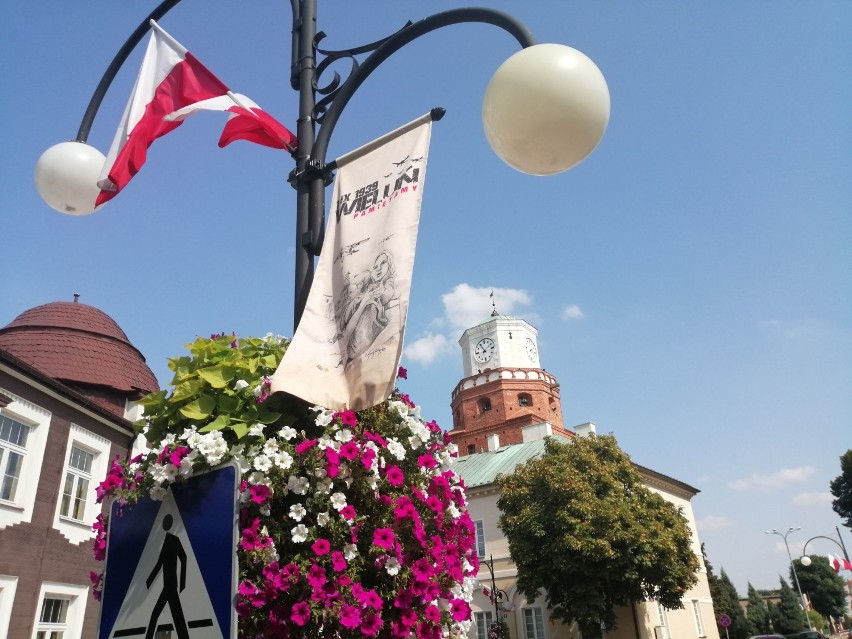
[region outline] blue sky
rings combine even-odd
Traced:
[[[790,538],[793,552],[814,535],[833,535],[840,520],[831,509],[827,483],[839,473],[839,455],[852,446],[852,220],[852,47],[852,5],[844,0],[716,2],[551,0],[526,3],[489,0],[483,4],[508,11],[525,23],[541,42],[567,43],[593,58],[607,78],[612,100],[611,124],[600,146],[581,166],[560,175],[537,179],[514,172],[491,153],[478,117],[485,85],[496,68],[518,45],[495,27],[461,24],[427,36],[397,53],[361,87],[337,126],[328,157],[341,154],[440,105],[448,114],[433,130],[404,359],[411,375],[403,387],[439,424],[450,427],[449,395],[463,372],[456,341],[462,330],[488,316],[492,287],[499,312],[527,318],[539,331],[541,361],[560,380],[567,426],[593,420],[601,433],[613,433],[635,461],[702,489],[693,506],[713,566],[725,569],[739,589],[776,586],[788,563],[782,540],[763,530],[801,526]],[[3,88],[2,255],[0,259],[0,324],[35,305],[80,297],[116,318],[165,386],[170,379],[166,362],[197,336],[223,331],[246,335],[292,332],[294,195],[285,178],[292,167],[288,154],[244,143],[217,149],[221,114],[199,115],[153,146],[144,169],[110,205],[88,218],[63,217],[39,201],[32,170],[43,149],[75,136],[89,98],[108,62],[154,2],[16,2],[7,8],[0,41]],[[289,88],[289,3],[185,0],[160,23],[236,91],[248,95],[291,128],[296,126],[297,97]],[[382,38],[412,19],[465,3],[341,2],[320,1],[319,22],[327,48],[347,48]],[[138,69],[141,46],[120,72],[93,126],[89,142],[106,153]],[[831,543],[816,540],[809,549],[834,553]]]

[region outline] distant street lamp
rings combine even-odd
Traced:
[[[809,630],[814,630],[810,620],[810,617],[807,612],[808,607],[807,602],[801,589],[787,540],[787,536],[791,533],[802,529],[799,527],[791,527],[784,533],[782,533],[776,529],[767,530],[764,534],[774,534],[780,536],[784,541],[787,552],[790,565],[802,603],[802,608]]]
[[[806,550],[809,543],[816,539],[824,539],[832,542],[840,548],[847,562],[850,562],[850,558],[837,526],[836,525],[837,541],[832,537],[818,535],[811,538],[806,541],[803,547],[802,554],[800,561],[803,566],[810,566],[812,562],[811,558],[807,555]],[[847,589],[852,597],[852,583],[846,581]]]
[[[508,601],[509,598],[507,593],[501,589],[497,589],[495,576],[493,555],[489,555],[489,560],[482,559],[479,564],[484,566],[488,569],[491,579],[491,586],[492,599],[494,607],[495,618],[492,626],[497,625],[499,628],[499,603],[504,600]],[[489,632],[489,637],[493,633]]]
[[[296,242],[294,329],[299,323],[314,274],[314,259],[322,249],[325,220],[325,190],[336,167],[334,162],[325,162],[330,136],[345,106],[367,77],[397,50],[425,34],[447,26],[464,23],[485,23],[501,28],[515,38],[523,49],[509,58],[495,72],[483,98],[482,117],[487,139],[495,153],[514,169],[533,175],[553,175],[577,165],[596,147],[606,129],[610,112],[610,98],[606,82],[597,66],[581,52],[560,44],[538,44],[527,28],[508,14],[487,8],[462,8],[445,11],[406,25],[383,40],[346,50],[328,51],[318,46],[326,34],[317,29],[317,0],[290,0],[293,16],[290,86],[299,93],[298,146],[293,155],[296,164],[288,179],[296,191]],[[149,20],[159,20],[181,0],[164,0],[137,27],[110,63],[91,99],[75,141],[61,143],[45,151],[37,165],[35,178],[40,195],[52,207],[67,214],[84,215],[93,212],[95,199],[99,192],[96,182],[104,159],[100,152],[85,143],[92,123],[106,92],[125,60],[149,30]],[[342,81],[337,72],[326,85],[319,84],[320,76],[340,59],[353,63],[350,75]],[[450,60],[459,65],[458,57]]]

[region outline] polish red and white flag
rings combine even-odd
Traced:
[[[232,115],[225,127],[220,147],[237,139],[245,139],[278,148],[295,148],[296,136],[253,103],[247,107],[234,100],[228,87],[185,48],[152,20],[152,34],[135,84],[98,181],[101,191],[96,200],[96,205],[101,205],[114,197],[144,165],[147,157],[147,150],[153,141],[180,126],[185,118],[203,107],[192,110],[182,117],[167,118],[172,114],[207,100],[224,97],[229,102],[222,102],[226,107],[213,110],[231,111]]]

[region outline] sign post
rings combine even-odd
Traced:
[[[720,614],[718,621],[719,625],[725,629],[726,634],[726,638],[729,639],[729,633],[728,629],[732,621],[730,616],[726,614]]]

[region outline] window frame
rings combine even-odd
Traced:
[[[76,544],[93,539],[95,534],[91,527],[101,510],[101,505],[97,503],[96,490],[99,480],[107,476],[111,454],[111,441],[76,424],[72,423],[67,439],[61,478],[56,487],[57,499],[53,525],[66,539]],[[75,447],[93,455],[90,474],[90,480],[87,487],[81,520],[62,513],[64,490],[70,469],[71,453]]]
[[[692,599],[691,601],[693,613],[693,619],[696,627],[697,635],[700,637],[706,637],[706,632],[700,608],[700,603],[698,599]]]
[[[544,621],[544,615],[541,606],[527,606],[522,609],[523,627],[524,639],[546,639],[546,631]],[[527,616],[529,612],[533,627],[533,632],[532,636],[528,633],[529,628]]]
[[[6,421],[19,426],[17,442],[0,437],[0,501],[10,504],[16,504],[16,497],[28,452],[27,442],[34,427],[6,412],[0,412],[0,433]],[[7,473],[13,454],[18,460],[15,476],[7,474]],[[10,497],[3,498],[10,476],[14,481]],[[20,437],[21,432],[25,435]]]
[[[484,558],[486,555],[486,543],[484,521],[482,520],[475,520],[473,521],[475,537],[475,546],[478,554],[477,555],[478,558]],[[481,546],[481,552],[479,551]]]
[[[60,495],[60,517],[80,522],[85,523],[87,495],[94,479],[92,473],[92,467],[99,452],[90,450],[73,442],[66,463],[64,478]],[[81,468],[75,464],[75,450],[78,458],[88,462],[88,468]],[[82,501],[82,512],[77,517],[81,497],[80,492],[83,492]],[[85,487],[81,490],[81,483],[85,481]],[[71,484],[69,493],[68,489],[69,478]]]
[[[36,494],[40,481],[43,462],[51,424],[51,412],[5,389],[0,387],[0,393],[13,401],[0,408],[0,414],[29,427],[26,446],[26,454],[23,459],[14,500],[0,500],[0,531],[7,527],[32,521]]]
[[[490,610],[474,611],[474,621],[473,628],[475,631],[475,639],[488,639],[488,632],[489,628],[494,621],[494,613]],[[480,626],[480,619],[483,621],[481,628]]]
[[[0,575],[0,636],[8,636],[9,627],[11,620],[11,616],[15,601],[15,597],[18,581],[18,576]]]
[[[63,632],[62,639],[81,639],[82,635],[85,613],[90,588],[84,586],[52,582],[42,582],[40,589],[33,625],[32,639],[38,639],[38,632],[50,632],[59,630]],[[41,617],[45,599],[68,600],[64,627],[50,623],[41,622]],[[46,639],[50,639],[50,634],[46,634]]]

